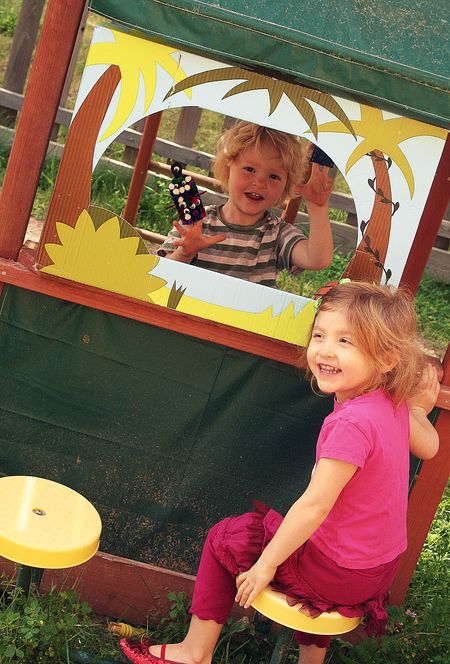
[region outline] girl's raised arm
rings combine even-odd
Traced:
[[[439,449],[439,438],[437,433],[427,416],[434,406],[437,400],[439,393],[439,385],[436,368],[428,363],[424,368],[420,383],[420,390],[415,396],[408,400],[410,427],[410,451],[417,457],[424,460],[433,458]]]

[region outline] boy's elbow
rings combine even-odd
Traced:
[[[314,261],[314,263],[311,267],[310,269],[319,270],[326,269],[330,265],[332,261],[333,256],[332,254],[329,256],[322,256]]]

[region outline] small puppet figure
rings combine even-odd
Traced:
[[[174,162],[171,167],[173,178],[169,185],[169,189],[180,219],[182,224],[194,224],[204,218],[206,214],[195,182],[191,175],[183,175],[182,167],[180,163]]]

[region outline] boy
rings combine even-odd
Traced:
[[[307,159],[300,140],[292,135],[246,122],[239,122],[221,136],[214,165],[214,174],[230,197],[224,205],[206,207],[207,215],[200,224],[182,225],[177,221],[158,253],[170,259],[187,263],[268,286],[275,286],[277,276],[282,269],[289,269],[294,275],[304,269],[323,269],[330,264],[333,253],[333,243],[328,214],[328,200],[333,182],[327,175],[328,170],[313,163],[310,180],[304,185],[298,185],[304,175]],[[296,227],[279,219],[271,210],[293,193],[294,185],[296,194],[305,197],[310,221],[309,239]]]

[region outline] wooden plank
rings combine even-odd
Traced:
[[[448,250],[444,250],[437,248],[433,248],[430,255],[427,263],[427,267],[430,275],[437,280],[446,283],[450,283],[450,253]]]
[[[73,49],[71,57],[59,103],[59,107],[63,107],[66,103],[72,81],[77,64],[80,49],[86,26],[88,15],[88,0],[85,0],[85,7]],[[52,130],[51,140],[57,140],[60,125],[56,122]],[[5,87],[10,87],[5,84]]]
[[[157,138],[154,151],[161,157],[186,163],[209,172],[211,169],[211,162],[213,157],[211,154],[189,148],[168,140]],[[9,91],[4,88],[0,88],[0,106],[16,110],[20,110],[23,104],[23,95]],[[142,133],[131,129],[127,129],[120,134],[115,140],[124,145],[138,150],[141,141]],[[56,116],[56,122],[62,125],[69,126],[73,115],[71,110],[59,107]]]
[[[0,256],[15,259],[22,246],[50,136],[62,91],[73,47],[84,10],[85,0],[73,0],[69,5],[63,0],[49,0],[39,42],[28,82],[27,93],[19,118],[18,125],[0,195]]]
[[[147,117],[145,123],[144,129],[133,172],[123,213],[123,218],[133,225],[135,224],[137,213],[148,174],[149,165],[162,116],[162,112],[158,112]]]
[[[168,592],[182,592],[191,598],[195,580],[193,576],[102,552],[98,552],[91,560],[79,566],[67,569],[45,571],[40,587],[46,593],[53,585],[58,589],[75,587],[82,601],[86,601],[95,613],[135,624],[146,625],[147,621],[154,624],[168,615],[171,603],[167,596]],[[16,573],[12,562],[0,557],[0,571],[11,579]],[[231,614],[234,619],[254,615],[254,609],[244,610],[235,605]]]
[[[448,134],[444,147],[434,178],[416,234],[409,253],[401,279],[401,283],[408,287],[414,294],[418,287],[434,243],[434,239],[438,233],[450,196],[450,181],[449,177],[450,165],[450,136]]]
[[[3,85],[10,90],[21,93],[24,88],[39,28],[39,24],[45,3],[45,0],[23,0],[10,49],[8,60],[3,80]],[[17,113],[6,108],[2,108],[0,112],[0,123],[9,126],[14,126]]]
[[[447,484],[450,471],[450,410],[443,409],[439,415],[435,427],[440,437],[440,445],[438,453],[433,459],[423,462],[420,472],[409,497],[407,526],[408,530],[408,547],[400,559],[400,566],[392,585],[390,597],[390,603],[400,605],[403,601],[416,566],[422,548],[443,493]],[[449,345],[443,364],[444,373],[442,382],[446,389],[446,393],[442,400],[446,403],[450,381],[450,347]]]
[[[192,148],[201,118],[202,112],[201,108],[194,106],[182,107],[178,123],[175,131],[174,142],[177,144]]]
[[[292,344],[231,327],[170,309],[92,287],[32,271],[17,262],[0,258],[0,282],[11,284],[22,288],[111,313],[204,340],[291,365],[296,365],[298,360],[298,348]]]

